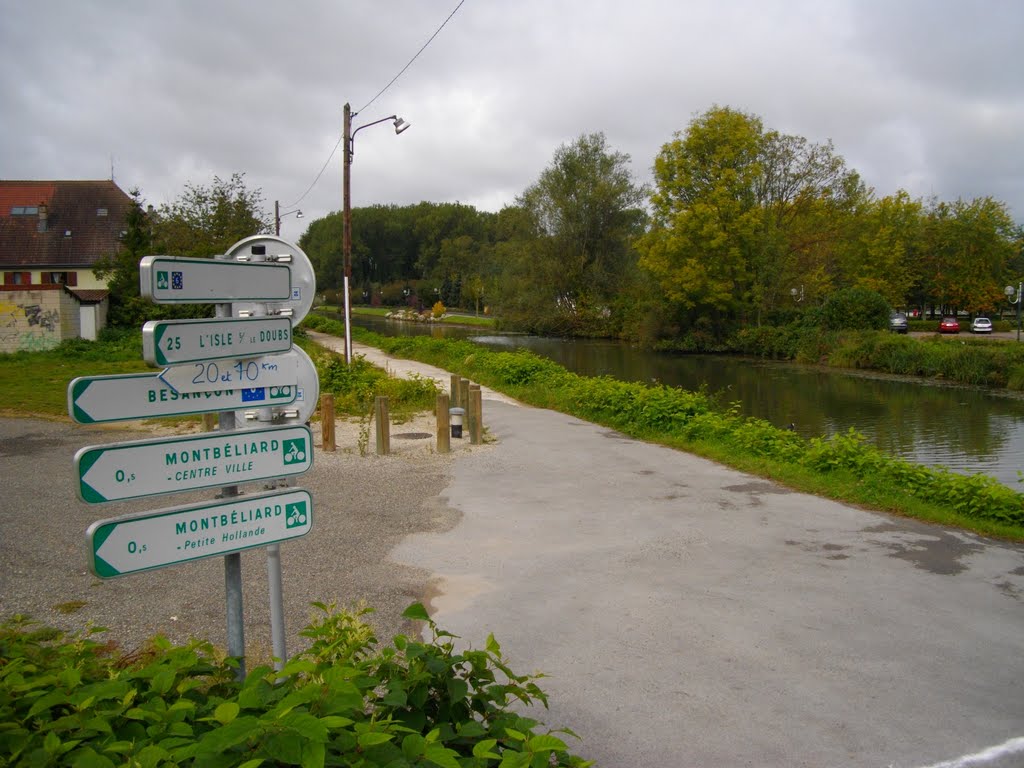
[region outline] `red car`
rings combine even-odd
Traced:
[[[938,328],[939,333],[947,333],[958,334],[960,331],[960,326],[958,320],[954,317],[946,317],[941,320]]]

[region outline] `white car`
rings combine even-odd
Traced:
[[[986,317],[977,317],[971,322],[970,329],[970,333],[992,333],[992,323],[990,319]]]

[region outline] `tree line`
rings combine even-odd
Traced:
[[[377,206],[353,210],[353,300],[401,302],[405,293],[470,308],[482,299],[507,327],[543,333],[611,335],[648,340],[679,337],[695,331],[719,339],[740,327],[783,322],[846,288],[878,292],[892,308],[942,312],[995,312],[1006,302],[1002,287],[1024,274],[1023,229],[1013,221],[1005,204],[990,197],[951,201],[913,199],[904,190],[879,198],[828,142],[821,143],[767,129],[756,115],[717,105],[700,115],[662,147],[654,162],[653,188],[638,185],[629,169],[630,157],[611,149],[602,133],[586,134],[558,148],[549,166],[511,205],[494,214],[463,205],[425,203],[409,206]],[[341,215],[336,213],[312,223],[299,243],[317,266],[319,286],[338,287],[341,273]]]
[[[550,163],[511,205],[492,213],[457,203],[369,206],[352,210],[352,290],[354,302],[432,306],[435,302],[472,311],[490,310],[506,328],[549,334],[615,336],[652,342],[695,335],[718,342],[739,328],[787,322],[844,290],[877,292],[891,308],[990,313],[1005,305],[1004,287],[1024,275],[1024,230],[1012,220],[1007,205],[990,197],[952,201],[913,199],[904,190],[879,198],[831,145],[768,129],[756,115],[715,105],[664,144],[654,160],[652,186],[640,185],[631,173],[629,156],[611,148],[602,132],[585,134],[557,148]],[[210,256],[249,234],[271,231],[272,217],[262,212],[262,197],[237,175],[208,187],[189,186],[179,200],[155,211],[136,206],[121,257],[127,264],[148,252]],[[316,269],[318,289],[331,297],[342,285],[342,213],[336,212],[312,222],[298,242]],[[131,280],[122,280],[116,292],[132,289]]]

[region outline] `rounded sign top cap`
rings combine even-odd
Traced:
[[[292,295],[289,300],[262,302],[270,315],[282,310],[291,310],[292,325],[300,323],[308,313],[312,306],[316,290],[316,282],[314,269],[307,255],[297,245],[274,235],[254,235],[241,240],[229,248],[225,255],[230,259],[238,261],[262,261],[287,263],[291,270]],[[257,302],[234,302],[232,311],[235,316],[255,314]]]

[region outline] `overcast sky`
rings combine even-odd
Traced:
[[[1008,204],[1016,221],[1024,224],[1024,1],[1007,0],[466,0],[435,39],[387,91],[363,109],[409,61],[456,7],[459,0],[161,0],[0,0],[0,179],[110,179],[127,191],[137,187],[154,206],[177,199],[187,182],[204,185],[242,171],[250,188],[261,188],[268,213],[278,199],[284,211],[299,206],[306,218],[284,217],[282,235],[296,240],[311,220],[341,208],[341,148],[313,184],[341,136],[343,103],[359,112],[354,127],[397,113],[413,125],[398,137],[388,122],[357,133],[352,181],[353,205],[456,201],[495,211],[512,202],[549,165],[557,147],[587,133],[603,131],[612,149],[630,154],[636,180],[647,183],[658,149],[716,103],[755,114],[770,128],[833,146],[881,197],[905,188],[913,197],[949,199],[991,196]]]

